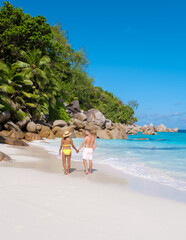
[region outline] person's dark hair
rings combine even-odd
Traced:
[[[91,130],[89,129],[85,129],[85,131],[89,131],[87,132],[91,133]]]

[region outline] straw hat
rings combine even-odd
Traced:
[[[71,135],[72,134],[68,131],[65,131],[64,135],[63,136],[63,137],[67,137]]]

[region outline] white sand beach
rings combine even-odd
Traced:
[[[61,163],[57,157],[47,153],[44,149],[35,146],[23,147],[16,147],[0,144],[0,150],[11,157],[10,161],[0,162],[0,203],[1,239],[6,240],[31,240],[36,239],[40,240],[83,239],[90,239],[111,240],[115,239],[140,240],[185,240],[186,232],[186,204],[163,198],[148,195],[132,190],[128,186],[127,179],[122,178],[114,168],[112,173],[107,168],[95,164],[93,174],[88,176],[84,176],[83,167],[83,163],[72,162],[72,171],[70,175],[66,176],[63,172]]]

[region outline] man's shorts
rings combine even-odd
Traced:
[[[93,150],[92,148],[84,148],[83,153],[83,159],[88,160],[92,160]]]

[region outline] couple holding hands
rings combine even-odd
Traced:
[[[74,146],[72,139],[70,137],[71,133],[68,131],[65,132],[61,141],[61,143],[59,151],[59,156],[61,153],[61,149],[62,151],[62,161],[64,169],[66,175],[69,174],[70,170],[71,151],[71,145],[76,151],[76,153],[79,153],[80,149],[85,145],[83,152],[83,161],[85,169],[85,174],[91,174],[92,168],[92,155],[97,145],[96,141],[94,136],[92,136],[90,130],[86,128],[85,133],[86,135],[83,142],[78,149]],[[88,172],[87,160],[89,160],[89,170]],[[68,169],[67,171],[66,165],[66,159],[67,161]]]

